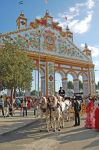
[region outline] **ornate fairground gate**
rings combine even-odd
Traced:
[[[6,37],[10,37],[12,42],[13,41],[14,41],[18,43],[20,47],[24,48],[27,52],[28,56],[32,58],[34,63],[33,68],[33,69],[37,69],[40,72],[41,76],[41,92],[45,95],[55,94],[55,73],[58,72],[61,74],[62,78],[62,85],[66,92],[67,90],[67,75],[70,74],[73,76],[74,88],[74,93],[79,93],[79,75],[81,75],[83,80],[83,96],[87,96],[88,94],[95,95],[96,91],[95,90],[95,86],[94,65],[91,56],[91,52],[88,48],[86,44],[84,49],[82,52],[73,42],[73,33],[69,30],[68,25],[65,31],[63,31],[62,27],[59,26],[58,23],[53,21],[53,17],[50,16],[48,12],[46,12],[44,17],[39,19],[36,19],[33,21],[28,25],[27,24],[27,19],[22,12],[20,15],[17,19],[17,31],[13,32],[10,32],[3,34],[0,35],[1,39],[1,43],[2,45],[2,40]]]

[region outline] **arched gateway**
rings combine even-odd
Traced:
[[[88,48],[86,44],[84,49],[82,52],[73,42],[73,34],[69,29],[67,25],[66,31],[63,31],[61,27],[57,24],[59,23],[53,21],[53,17],[50,16],[48,12],[46,12],[44,17],[39,19],[36,19],[27,26],[27,20],[22,12],[20,15],[17,19],[17,31],[3,34],[0,35],[1,39],[5,37],[6,36],[10,36],[13,41],[17,41],[17,43],[27,51],[29,56],[33,59],[34,63],[33,69],[38,69],[41,75],[41,91],[44,95],[55,94],[55,72],[60,72],[62,76],[62,85],[66,92],[67,90],[67,76],[69,72],[73,77],[74,85],[74,93],[78,93],[79,91],[79,75],[81,75],[83,80],[83,95],[87,97],[88,94],[95,95],[96,91],[95,90],[95,86],[94,65],[91,56],[91,52]]]

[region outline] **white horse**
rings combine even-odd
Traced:
[[[65,102],[61,96],[48,96],[48,100],[46,97],[41,97],[40,100],[39,106],[40,110],[40,114],[41,124],[43,119],[45,116],[46,122],[47,131],[49,132],[50,128],[54,131],[56,131],[58,128],[59,132],[61,127],[62,129],[64,126],[64,121],[67,114],[68,117],[68,110],[71,104],[70,101],[66,100]],[[42,128],[42,127],[41,125],[40,132]]]
[[[64,98],[60,96],[57,96],[60,106],[60,111],[59,109],[60,117],[60,127],[63,128],[64,126],[64,122],[65,118],[67,122],[69,119],[69,109],[71,105],[71,102],[68,100],[64,100]]]
[[[57,128],[60,132],[60,113],[61,115],[60,111],[61,111],[59,102],[57,97],[55,96],[49,96],[48,99],[48,107],[50,114],[50,118],[51,124],[53,131],[56,131]]]
[[[50,129],[51,128],[53,127],[52,121],[53,119],[53,116],[52,118],[53,114],[51,114],[51,111],[49,106],[48,99],[47,98],[42,96],[40,99],[39,107],[40,109],[40,117],[41,123],[42,124],[45,117],[46,122],[46,126],[48,133]],[[41,131],[43,126],[41,125],[40,130]]]
[[[69,121],[70,121],[70,111],[72,107],[72,103],[68,98],[67,100],[66,98],[65,103],[67,107],[66,114],[66,120]]]
[[[60,96],[49,96],[48,99],[48,106],[50,111],[50,115],[52,127],[54,130],[55,132],[57,128],[60,132],[60,128],[63,128],[64,126],[65,115],[67,118],[68,114],[68,110],[71,104],[71,102],[69,101],[64,101],[64,98]]]

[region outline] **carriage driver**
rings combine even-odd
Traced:
[[[64,99],[65,95],[65,91],[62,86],[61,88],[60,86],[59,95],[62,96]]]

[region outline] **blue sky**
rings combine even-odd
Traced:
[[[0,32],[2,33],[16,30],[16,20],[21,11],[24,11],[25,15],[28,19],[28,23],[38,17],[42,17],[45,13],[45,12],[47,8],[50,14],[55,20],[59,21],[60,24],[64,29],[68,23],[69,27],[74,34],[74,43],[80,48],[82,48],[86,42],[90,50],[92,50],[92,55],[93,61],[95,65],[95,75],[96,82],[99,81],[99,37],[98,39],[99,33],[99,0],[48,0],[48,2],[46,5],[45,1],[47,0],[23,0],[23,5],[19,5],[18,3],[22,0],[0,0]],[[67,24],[66,21],[64,18],[66,16],[67,18]]]

